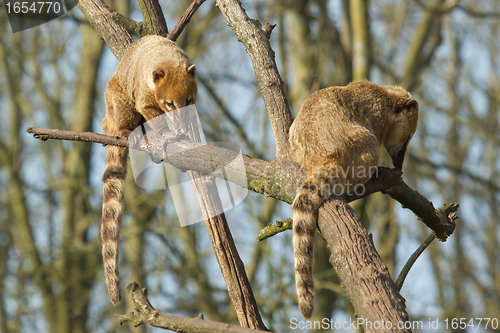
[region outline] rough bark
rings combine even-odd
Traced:
[[[288,101],[283,88],[283,82],[278,71],[275,59],[275,54],[271,47],[269,40],[273,26],[267,24],[263,26],[261,23],[248,17],[240,2],[235,0],[217,0],[216,3],[230,27],[244,46],[252,61],[253,66],[270,121],[276,145],[276,159],[281,160],[288,157],[289,152],[288,133],[292,120]]]
[[[372,241],[372,237],[362,225],[358,217],[349,205],[342,198],[335,198],[325,203],[319,211],[318,226],[331,252],[330,261],[342,282],[347,297],[353,305],[358,320],[366,320],[363,325],[364,332],[411,332],[411,329],[398,329],[398,323],[403,323],[408,320],[404,300],[399,294],[395,284],[377,252]],[[370,328],[367,321],[380,324],[385,323],[385,329]]]
[[[89,21],[91,25],[105,42],[115,56],[120,60],[126,50],[133,41],[132,37],[124,26],[120,24],[114,19],[115,13],[101,0],[80,0],[77,5]]]
[[[190,170],[188,173],[198,198],[205,225],[211,240],[214,251],[227,287],[229,296],[232,302],[241,326],[256,329],[267,330],[260,315],[255,298],[242,261],[237,250],[224,213],[217,214],[214,212],[224,212],[223,207],[218,192],[214,176],[205,176],[210,173],[204,174]],[[197,123],[191,123],[188,132],[189,138],[200,143],[200,136]],[[212,170],[216,166],[210,162]],[[211,162],[211,158],[205,160]]]
[[[143,24],[147,29],[148,34],[153,34],[165,37],[168,35],[168,30],[164,15],[158,1],[156,0],[139,0],[139,6],[143,15]]]
[[[135,305],[135,310],[125,315],[115,315],[121,324],[128,322],[132,323],[136,326],[147,324],[155,327],[167,329],[175,332],[208,333],[250,333],[267,332],[224,323],[204,320],[202,314],[194,318],[188,318],[169,314],[161,313],[152,306],[147,298],[146,289],[141,289],[137,283],[131,283],[126,287]]]

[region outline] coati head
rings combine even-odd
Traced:
[[[196,65],[189,65],[183,64],[177,67],[169,66],[154,70],[152,74],[154,87],[154,93],[156,101],[164,112],[167,112],[184,107],[191,104],[195,104],[197,92],[196,73],[195,75]]]
[[[383,143],[392,160],[393,164],[396,168],[402,169],[404,158],[408,144],[416,130],[418,121],[418,104],[416,100],[411,99],[401,108],[397,109],[392,118]]]

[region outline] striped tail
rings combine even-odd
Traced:
[[[103,177],[103,196],[102,219],[101,231],[102,243],[102,252],[106,282],[112,303],[115,305],[121,301],[121,295],[119,287],[118,255],[119,231],[122,217],[123,201],[127,164],[128,148],[109,146],[106,149],[106,156],[105,169]]]
[[[295,269],[295,278],[299,309],[306,320],[310,320],[313,312],[314,300],[313,277],[313,251],[316,226],[318,214],[318,210],[328,194],[323,195],[322,190],[325,189],[325,182],[327,178],[323,171],[311,175],[301,184],[298,190],[294,201],[292,205],[293,215],[293,242]]]

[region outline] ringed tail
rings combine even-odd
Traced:
[[[293,215],[293,239],[295,280],[299,309],[306,320],[310,320],[313,312],[314,300],[313,275],[313,254],[315,234],[317,224],[318,210],[322,204],[325,196],[321,193],[327,178],[322,171],[312,174],[301,184],[297,191],[296,196],[292,205]]]
[[[111,300],[114,305],[118,304],[121,300],[121,295],[119,287],[118,255],[119,231],[122,217],[125,180],[127,165],[128,148],[109,146],[106,149],[106,154],[105,169],[103,177],[103,196],[102,219],[101,230],[104,270],[106,282]]]

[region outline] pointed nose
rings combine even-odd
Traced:
[[[391,156],[394,167],[401,169],[402,169],[405,155],[406,151],[406,145],[400,150],[394,155],[396,156]]]

